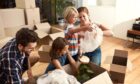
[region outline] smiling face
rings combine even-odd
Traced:
[[[88,16],[87,13],[83,12],[80,12],[79,14],[79,18],[82,26],[83,25],[88,24],[90,21]]]
[[[76,22],[78,16],[74,11],[72,15],[70,15],[70,17],[68,19],[68,23],[73,24]]]
[[[35,48],[37,44],[36,42],[31,42],[29,43],[27,44],[29,45],[25,46],[25,47],[20,44],[18,46],[19,50],[23,53],[25,53],[28,57],[29,55]]]

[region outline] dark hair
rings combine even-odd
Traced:
[[[83,12],[87,13],[89,16],[89,12],[87,8],[88,7],[80,7],[76,10],[78,10],[78,13]]]
[[[68,44],[67,40],[61,37],[57,37],[53,42],[50,52],[51,53],[49,53],[51,58],[56,58],[54,59],[58,58],[60,54],[56,51],[60,50],[61,51],[67,44],[68,46]]]
[[[25,47],[26,45],[27,47],[28,43],[33,42],[37,42],[38,38],[38,37],[37,33],[32,30],[31,30],[27,28],[23,28],[19,30],[16,34],[16,40],[17,44],[20,44]]]

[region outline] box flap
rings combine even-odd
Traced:
[[[38,35],[38,36],[40,39],[43,38],[48,35],[48,34],[44,32],[39,30],[35,30],[35,31]]]
[[[52,39],[50,40],[54,40],[58,37],[63,37],[64,39],[64,32],[59,32],[57,33],[49,34],[49,37]]]
[[[120,73],[125,73],[126,71],[126,66],[119,65],[115,64],[111,64],[110,69],[110,71],[112,71]]]
[[[127,70],[132,71],[133,69],[133,64],[132,63],[128,58],[127,63]]]
[[[126,58],[128,57],[128,51],[115,49],[115,51],[114,56]]]
[[[97,84],[113,84],[112,81],[109,76],[106,70],[105,72],[104,72],[93,78],[82,84],[94,84],[92,83]]]
[[[50,27],[49,23],[45,22],[47,23],[40,23],[35,25],[38,31],[39,30],[45,32],[49,34],[50,33],[51,25]]]
[[[63,32],[65,31],[61,29],[56,27],[51,27],[51,33]]]

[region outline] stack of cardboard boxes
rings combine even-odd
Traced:
[[[10,37],[14,37],[17,31],[22,28],[25,27],[29,27],[27,28],[33,29],[34,26],[36,26],[36,31],[38,34],[40,38],[40,41],[38,42],[42,42],[38,44],[42,45],[44,42],[46,46],[46,43],[50,43],[51,45],[52,40],[53,40],[58,37],[61,36],[59,37],[64,37],[63,31],[58,29],[59,28],[53,28],[47,23],[40,23],[40,13],[39,8],[37,8],[35,4],[35,0],[15,0],[16,4],[16,8],[0,9],[0,29],[2,33],[0,33],[0,40],[2,39],[3,41],[3,38],[7,40],[4,40],[5,42],[0,41],[0,46],[1,46],[0,48],[8,41],[12,38],[8,38]],[[57,34],[54,35],[54,33],[55,33]],[[57,33],[60,32],[62,33]],[[52,32],[53,34],[51,34]]]
[[[39,8],[37,8],[35,4],[35,0],[15,0],[16,2],[16,8],[19,8],[24,9],[25,13],[25,20],[27,25],[33,25],[37,23],[40,23],[40,15]]]
[[[35,24],[32,22],[37,22],[38,21],[39,24],[40,22],[39,8],[36,8],[35,6],[35,0],[16,0],[16,8],[10,8],[4,9],[0,9],[0,30],[2,31],[0,39],[1,40],[0,43],[0,48],[6,43],[13,37],[15,37],[15,33],[20,29],[23,27],[27,27],[32,29],[34,25]],[[29,16],[29,15],[30,13],[29,11],[27,14],[27,10],[34,10],[36,9],[37,11],[37,13],[33,12],[32,11],[32,15]],[[32,16],[35,15],[33,16],[38,18],[37,19],[37,21],[32,20],[32,19],[29,19],[32,17],[30,16]],[[31,17],[30,18],[28,19],[27,19],[28,17]],[[29,24],[29,21],[30,23],[33,23],[31,24]]]

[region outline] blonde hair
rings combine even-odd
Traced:
[[[68,21],[68,20],[70,17],[71,16],[75,14],[77,14],[78,17],[79,14],[76,8],[72,6],[70,6],[66,8],[63,14],[64,15],[64,19]]]

